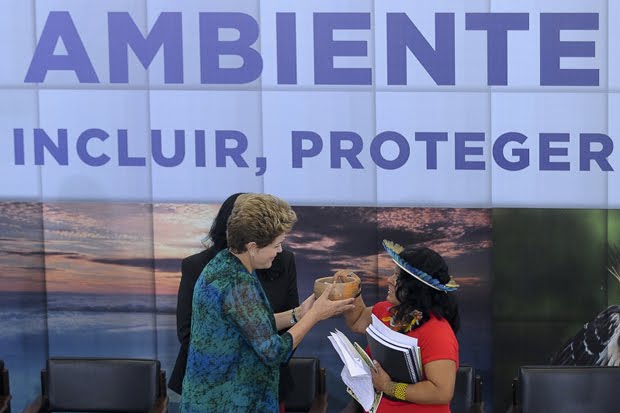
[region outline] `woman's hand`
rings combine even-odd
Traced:
[[[354,280],[359,282],[361,281],[358,275],[353,272],[354,271],[348,270],[337,270],[332,279],[334,283],[338,283],[347,282]]]
[[[323,293],[314,303],[309,311],[312,312],[317,319],[317,321],[329,318],[354,308],[353,302],[354,298],[333,301],[328,298],[329,294],[333,287],[333,284],[329,284],[326,288]],[[309,298],[301,305],[305,305]]]
[[[379,363],[375,360],[372,361],[377,371],[371,369],[372,380],[374,388],[379,391],[389,393],[390,385],[392,381],[390,376],[384,371]]]
[[[315,302],[316,300],[315,296],[312,292],[309,297],[304,300],[300,306],[298,311],[297,318],[300,319],[308,312]]]
[[[352,272],[349,270],[337,270],[333,277],[333,281],[334,283],[345,282],[347,281],[347,279]]]

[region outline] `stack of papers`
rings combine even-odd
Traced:
[[[372,320],[366,331],[368,342],[373,359],[378,361],[393,381],[407,383],[415,383],[424,379],[420,351],[417,339],[392,330],[379,320],[376,316],[372,314]],[[353,396],[368,413],[375,413],[383,394],[375,391],[372,382],[371,370],[375,369],[373,362],[365,351],[356,343],[352,343],[343,333],[336,329],[328,338],[337,352],[344,364],[341,374],[342,381],[348,386],[347,391]]]
[[[328,338],[337,352],[344,364],[341,374],[342,381],[348,386],[347,391],[353,396],[368,413],[375,413],[383,394],[375,392],[372,382],[371,369],[374,369],[374,365],[363,349],[356,343],[352,343],[343,333],[336,329]]]

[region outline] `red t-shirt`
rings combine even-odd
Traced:
[[[459,357],[459,346],[453,331],[447,320],[439,320],[435,316],[431,315],[430,319],[420,327],[409,332],[407,335],[418,339],[418,346],[420,347],[422,362],[423,366],[430,362],[438,360],[452,360],[456,362],[458,369]],[[383,397],[379,406],[377,413],[450,413],[449,404],[443,405],[427,405],[397,401]],[[380,319],[390,316],[389,310],[393,305],[385,300],[374,305],[372,313]],[[384,323],[389,326],[389,321]]]

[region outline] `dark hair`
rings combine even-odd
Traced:
[[[209,260],[222,250],[228,248],[226,233],[227,223],[234,207],[235,202],[239,196],[244,193],[236,193],[229,196],[222,204],[212,224],[208,235],[211,245],[207,248]]]
[[[433,288],[425,284],[405,271],[400,269],[396,284],[395,294],[400,304],[393,307],[391,311],[395,318],[403,324],[408,324],[411,320],[411,316],[414,310],[420,311],[423,315],[419,322],[418,327],[428,321],[431,313],[439,319],[446,319],[456,335],[460,326],[460,319],[457,301],[453,293],[447,293]],[[444,284],[450,281],[448,267],[441,255],[429,248],[423,247],[417,247],[409,245],[398,255],[412,266],[426,273]]]

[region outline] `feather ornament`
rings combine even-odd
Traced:
[[[454,291],[460,286],[451,278],[447,284],[443,284],[438,280],[426,273],[412,266],[400,257],[399,255],[405,248],[393,241],[383,240],[383,247],[397,265],[402,269],[425,284],[437,290],[448,292]]]

